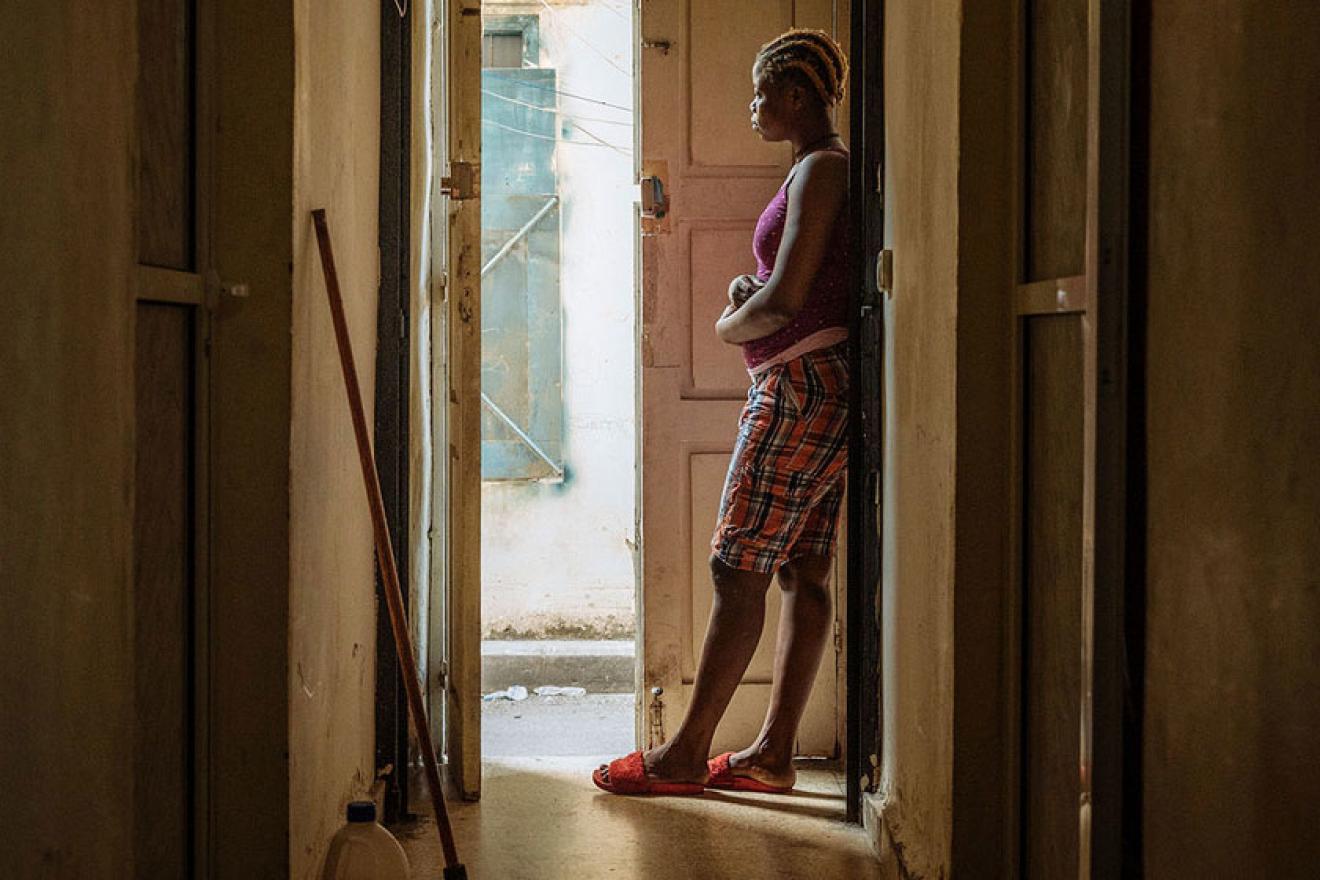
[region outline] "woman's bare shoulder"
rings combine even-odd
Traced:
[[[847,154],[837,150],[820,150],[810,154],[802,159],[791,182],[800,193],[842,194],[847,188],[849,158]]]

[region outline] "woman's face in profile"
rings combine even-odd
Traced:
[[[753,98],[749,106],[752,128],[760,134],[764,141],[781,141],[788,137],[785,127],[787,112],[787,95],[781,86],[773,82],[758,68],[754,67],[752,76]]]

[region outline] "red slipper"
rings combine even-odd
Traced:
[[[728,790],[775,794],[783,794],[792,791],[793,786],[774,786],[749,777],[734,774],[730,762],[733,752],[727,752],[710,759],[708,763],[709,774],[708,787]]]
[[[654,795],[695,796],[704,793],[704,786],[699,783],[662,781],[649,777],[646,772],[641,750],[611,762],[608,766],[608,779],[605,779],[600,767],[593,771],[592,778],[597,787],[609,793],[623,795]]]

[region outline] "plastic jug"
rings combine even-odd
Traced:
[[[331,841],[321,880],[410,880],[410,871],[406,856],[400,844],[388,831],[376,822],[376,805],[370,801],[354,801],[347,806],[347,824],[337,832]]]

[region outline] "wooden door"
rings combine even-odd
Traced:
[[[210,255],[207,215],[209,100],[201,63],[208,43],[207,4],[198,0],[143,0],[138,5],[139,67],[138,93],[137,258],[135,349],[134,641],[136,718],[134,744],[134,863],[136,877],[208,877],[206,758],[207,605],[206,600],[207,318],[204,276]]]
[[[754,269],[750,240],[758,217],[785,177],[792,160],[787,144],[765,144],[750,128],[751,65],[761,45],[793,26],[830,30],[846,47],[849,10],[842,0],[733,0],[716,4],[697,0],[655,0],[640,5],[639,87],[642,177],[658,179],[669,204],[663,218],[643,218],[641,236],[641,680],[645,688],[639,720],[643,744],[657,744],[676,728],[686,708],[713,599],[707,559],[721,491],[749,381],[739,349],[719,342],[712,327],[724,307],[729,279]],[[742,748],[758,734],[768,699],[779,605],[778,589],[769,590],[765,633],[714,740],[714,750]],[[838,668],[842,627],[836,620],[836,650],[824,658],[800,732],[799,753],[836,756],[840,744]]]
[[[434,452],[433,509],[439,522],[432,530],[428,692],[451,782],[465,799],[478,799],[481,789],[480,605],[481,597],[481,310],[481,237],[480,168],[482,23],[480,0],[446,0],[437,5],[433,108],[437,122],[435,174],[430,237],[435,249],[433,280],[436,318],[432,329],[433,371],[432,439]]]
[[[1016,368],[1020,602],[1016,646],[1021,715],[1017,848],[1018,875],[1027,878],[1089,877],[1093,649],[1097,371],[1097,309],[1102,303],[1098,282],[1098,4],[1084,0],[1021,0],[1019,7],[1019,222],[1016,306],[1017,361]]]

